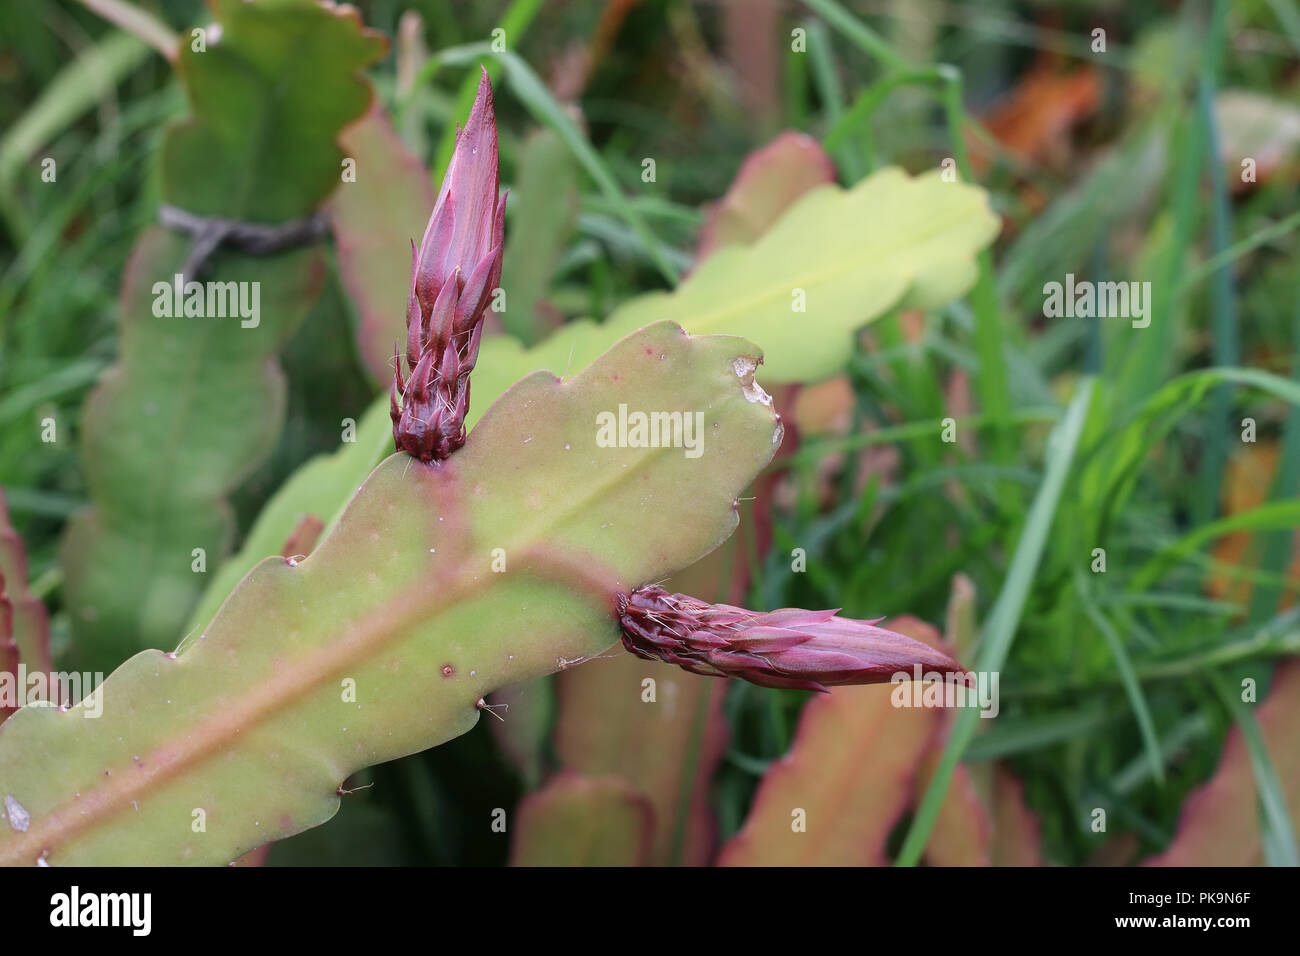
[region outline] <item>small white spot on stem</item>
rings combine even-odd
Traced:
[[[30,813],[11,795],[5,795],[4,800],[5,815],[9,825],[14,831],[26,832],[30,824]]]

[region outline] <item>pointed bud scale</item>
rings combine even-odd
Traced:
[[[877,622],[840,618],[834,610],[812,611],[789,608],[763,614],[727,605],[716,605],[649,585],[619,599],[623,646],[640,658],[670,663],[701,675],[740,678],[762,686],[827,691],[827,685],[888,683],[899,671],[910,675],[917,664],[927,672],[966,673],[954,659],[922,642],[876,626]]]
[[[428,314],[424,347],[442,352],[453,339],[453,321],[459,298],[461,275],[459,269],[454,269],[441,289]]]
[[[492,279],[494,268],[501,260],[501,250],[495,247],[478,265],[464,282],[454,315],[454,326],[456,333],[467,332],[472,329],[476,316],[483,316],[491,290],[488,284]]]
[[[468,407],[468,377],[476,362],[484,315],[501,274],[504,227],[505,197],[499,194],[498,147],[491,86],[484,70],[474,103],[463,129],[458,130],[456,145],[420,246],[413,250],[412,282],[407,304],[406,381],[402,380],[401,355],[397,357],[391,402],[395,447],[425,462],[445,459],[465,442],[464,422]]]
[[[417,249],[412,239],[411,245],[412,261],[412,270],[406,310],[406,322],[407,332],[406,353],[408,368],[413,367],[418,360],[423,348],[422,336],[423,322],[420,305],[416,292],[416,283],[418,259]],[[395,367],[400,377],[400,361]]]

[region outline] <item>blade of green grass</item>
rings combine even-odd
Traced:
[[[1115,660],[1123,686],[1141,733],[1152,775],[1160,785],[1164,785],[1165,778],[1161,745],[1143,691],[1124,643],[1114,629],[1110,622],[1097,606],[1086,578],[1077,566],[1074,573],[1076,589],[1085,613],[1102,634]]]
[[[1211,191],[1210,242],[1216,256],[1230,246],[1232,227],[1231,201],[1227,189],[1214,107],[1217,85],[1215,64],[1208,60],[1202,69],[1197,88],[1198,109],[1205,134],[1204,141]],[[1217,513],[1223,476],[1228,456],[1227,447],[1228,419],[1232,398],[1228,387],[1219,387],[1211,395],[1210,422],[1198,475],[1199,493],[1195,502],[1198,521],[1208,520]],[[1241,351],[1238,337],[1237,292],[1233,268],[1225,264],[1212,275],[1210,309],[1213,364],[1223,368],[1239,364]],[[1219,2],[1215,8],[1216,21],[1226,15],[1226,4]]]
[[[1014,446],[1006,426],[1012,407],[1006,362],[1003,350],[1008,331],[1002,318],[991,254],[986,250],[977,258],[978,278],[970,294],[971,306],[976,318],[975,343],[980,368],[975,387],[982,409],[1002,425],[992,435],[993,457],[1000,461],[1008,461],[1014,452]],[[863,51],[877,60],[889,71],[912,75],[918,71],[874,31],[833,0],[805,0],[806,4]],[[941,86],[939,97],[943,106],[950,147],[962,180],[975,182],[963,129],[972,121],[964,108],[962,75],[955,67],[939,65],[933,69]]]
[[[1287,0],[1266,0],[1267,4],[1298,54],[1300,54],[1300,11]]]
[[[1261,839],[1271,866],[1300,867],[1300,856],[1291,822],[1286,796],[1278,779],[1256,718],[1249,708],[1244,705],[1224,676],[1213,673],[1210,677],[1212,686],[1226,708],[1234,717],[1246,743],[1255,780],[1261,818]]]
[[[1211,729],[1210,722],[1204,712],[1198,712],[1178,723],[1163,737],[1161,755],[1165,763],[1175,757],[1192,742],[1208,735]],[[1129,794],[1146,781],[1150,774],[1150,763],[1144,756],[1138,756],[1110,780],[1109,789],[1119,795]]]
[[[1149,306],[1148,325],[1130,348],[1113,353],[1118,377],[1113,390],[1125,405],[1147,396],[1172,370],[1182,315],[1181,304],[1177,291],[1185,274],[1187,251],[1193,247],[1203,205],[1200,193],[1201,168],[1207,157],[1206,148],[1212,132],[1204,114],[1194,110],[1176,124],[1177,130],[1173,143],[1174,168],[1169,180],[1168,206],[1172,223],[1167,237],[1160,247],[1152,287],[1156,292]],[[1215,76],[1227,41],[1227,2],[1216,0],[1211,21],[1196,49],[1202,79]],[[1180,118],[1187,107],[1181,103],[1181,91],[1173,90],[1180,102]],[[1201,12],[1189,5],[1189,15]]]
[[[104,360],[82,359],[14,390],[0,399],[0,424],[6,423],[29,411],[42,403],[74,390],[87,387],[95,381],[106,365]]]
[[[1101,486],[1096,495],[1101,504],[1093,508],[1102,524],[1119,511],[1135,485],[1142,466],[1152,450],[1215,385],[1230,384],[1254,388],[1295,405],[1300,405],[1300,383],[1262,370],[1235,367],[1202,369],[1182,374],[1168,381],[1116,418],[1114,423],[1086,446],[1080,456],[1081,466],[1085,472],[1099,469]]]
[[[833,127],[840,121],[845,112],[844,93],[837,72],[829,35],[824,24],[815,19],[806,23],[809,42],[808,49],[814,82],[821,101],[826,122]],[[860,143],[848,137],[842,137],[833,154],[847,183],[855,183],[864,175],[865,161]]]
[[[151,51],[137,37],[114,31],[76,58],[49,83],[37,99],[0,138],[0,210],[14,235],[22,238],[29,230],[13,197],[14,180],[19,169],[32,154],[103,97],[111,93],[122,78],[133,70]]]
[[[823,148],[829,153],[835,154],[848,143],[851,135],[862,125],[868,123],[875,112],[894,90],[906,86],[921,86],[927,88],[939,83],[940,75],[936,68],[924,68],[893,73],[876,81],[856,96],[851,106],[832,119],[822,141]]]
[[[1062,713],[1031,717],[1013,721],[996,720],[993,728],[973,739],[963,755],[963,762],[970,763],[991,760],[1046,747],[1093,733],[1108,723],[1113,716],[1095,703],[1081,708],[1074,708]]]
[[[942,432],[945,419],[933,419],[924,421],[906,423],[839,438],[810,441],[794,455],[775,463],[770,467],[777,469],[807,467],[829,455],[900,442],[934,437]],[[1006,422],[1011,424],[1024,425],[1053,422],[1062,418],[1060,409],[1053,407],[1019,409]],[[1002,423],[992,415],[986,413],[952,419],[959,430],[983,428]]]
[[[987,622],[977,661],[977,671],[1000,672],[1006,660],[1053,522],[1087,416],[1094,390],[1094,380],[1086,378],[1081,380],[1062,420],[1053,431],[1048,441],[1048,461],[1043,481],[1033,501],[1001,591]],[[898,855],[897,865],[914,866],[919,862],[950,784],[956,766],[973,737],[979,717],[978,710],[964,707],[958,716],[945,748]]]
[[[1181,680],[1208,670],[1242,662],[1279,656],[1300,654],[1300,607],[1283,613],[1258,628],[1251,624],[1249,632],[1215,641],[1210,647],[1194,650],[1181,656],[1135,664],[1135,673],[1143,684],[1159,680]],[[1089,694],[1114,685],[1119,681],[1118,675],[1112,672],[1095,679],[1057,679],[1032,682],[1008,683],[1001,693],[1005,699],[1057,698],[1064,694]]]
[[[1216,273],[1221,269],[1259,248],[1300,228],[1300,211],[1297,211],[1257,231],[1209,257],[1202,262],[1188,270],[1178,289],[1178,296],[1185,296],[1198,284]]]
[[[151,46],[166,59],[174,61],[177,53],[178,35],[151,13],[123,0],[78,0],[81,4],[126,32],[135,36]]]
[[[505,42],[515,49],[542,6],[542,0],[514,0],[501,18],[499,26],[504,32]],[[431,171],[435,188],[441,183],[455,146],[457,127],[456,122],[448,122],[445,127],[437,149]],[[455,109],[452,115],[458,117],[467,116],[472,106],[477,90],[479,76],[471,71],[462,81],[457,93]],[[486,66],[491,81],[495,84],[499,80],[500,66],[494,62]]]
[[[890,69],[895,70],[906,70],[910,66],[902,55],[896,52],[887,41],[864,23],[833,0],[804,0],[804,4],[814,11],[861,49]]]
[[[1132,578],[1128,587],[1129,592],[1140,593],[1148,589],[1175,563],[1210,542],[1233,532],[1290,529],[1300,525],[1300,500],[1291,499],[1268,502],[1255,508],[1219,519],[1199,526],[1163,548],[1144,564]]]

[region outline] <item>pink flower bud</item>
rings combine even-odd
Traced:
[[[675,664],[691,672],[710,676],[737,677],[762,686],[827,691],[827,685],[886,683],[898,672],[910,674],[918,663],[925,670],[962,673],[966,672],[954,659],[924,643],[876,626],[876,622],[837,617],[837,610],[812,611],[792,608],[760,613],[727,605],[714,605],[655,586],[640,588],[618,601],[624,647],[641,658]]]
[[[465,442],[464,422],[469,402],[469,377],[477,358],[484,315],[501,275],[504,225],[505,195],[499,195],[498,146],[491,87],[485,69],[465,127],[457,132],[456,145],[419,249],[412,246],[412,274],[406,309],[405,378],[401,353],[395,354],[395,374],[389,401],[396,448],[426,462],[447,457]]]

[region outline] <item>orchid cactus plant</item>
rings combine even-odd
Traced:
[[[443,742],[471,728],[494,690],[586,661],[619,639],[636,655],[674,663],[694,673],[739,678],[766,686],[826,690],[826,685],[879,682],[912,667],[958,669],[951,657],[911,638],[828,611],[783,610],[759,613],[671,594],[654,584],[712,550],[734,530],[742,490],[780,446],[783,424],[754,376],[763,359],[756,345],[728,335],[692,336],[672,322],[655,322],[616,341],[585,370],[566,380],[538,371],[511,385],[467,435],[471,375],[479,360],[485,317],[503,267],[506,197],[499,192],[497,133],[490,82],[485,71],[412,263],[405,310],[405,347],[395,349],[389,404],[395,454],[378,465],[353,496],[339,521],[308,554],[266,558],[252,568],[215,613],[173,651],[147,650],[131,658],[76,708],[23,707],[0,730],[0,783],[7,809],[0,835],[0,860],[10,864],[222,862],[327,820],[337,808],[346,777],[364,767]],[[708,447],[699,455],[666,454],[671,448],[607,447],[596,439],[600,411],[622,405],[707,418]],[[103,718],[81,719],[92,703]]]

